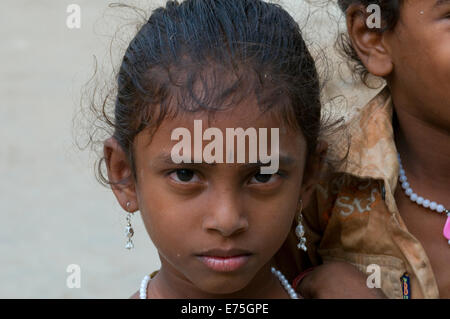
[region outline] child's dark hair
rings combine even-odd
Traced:
[[[258,0],[187,0],[183,2],[167,1],[166,6],[154,10],[148,20],[140,29],[127,48],[117,76],[117,93],[114,98],[114,115],[108,115],[108,101],[104,100],[99,111],[94,105],[94,111],[110,126],[113,135],[127,155],[135,181],[136,175],[133,151],[133,141],[137,134],[147,127],[154,131],[162,120],[179,112],[215,111],[222,110],[227,105],[232,105],[254,93],[263,112],[276,108],[281,108],[279,113],[288,124],[301,130],[306,139],[309,152],[314,152],[321,129],[321,110],[319,78],[314,61],[307,48],[298,25],[288,13],[278,5]],[[103,157],[97,164],[97,173],[103,183],[112,185],[102,173]]]
[[[338,4],[341,10],[344,12],[352,5],[362,5],[367,8],[370,4],[375,4],[379,6],[381,11],[382,25],[381,29],[374,30],[374,32],[384,32],[388,30],[393,30],[397,24],[400,16],[400,11],[403,0],[337,0]],[[347,33],[343,33],[339,35],[338,43],[339,49],[353,62],[353,68],[356,74],[360,75],[362,81],[368,85],[368,72],[362,63],[352,45]]]

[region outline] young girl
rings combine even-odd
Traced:
[[[108,176],[103,178],[111,187],[121,206],[131,215],[139,210],[148,233],[158,250],[162,268],[154,275],[145,277],[135,298],[294,298],[298,297],[278,266],[275,257],[312,193],[325,149],[319,142],[321,112],[319,82],[314,63],[306,47],[297,24],[281,7],[258,0],[188,0],[181,3],[169,0],[165,8],[156,9],[128,46],[119,70],[113,118],[109,118],[108,102],[103,103],[97,113],[113,130],[113,135],[104,142],[104,158]],[[337,262],[336,274],[346,275],[356,289],[364,289],[365,280],[356,269]],[[304,242],[300,229],[297,241],[301,246]],[[129,225],[127,235],[130,239],[134,232]],[[126,247],[133,247],[130,240]]]
[[[305,45],[298,26],[288,14],[278,6],[257,0],[188,0],[181,3],[168,1],[166,7],[155,10],[130,43],[123,58],[117,79],[118,87],[113,119],[108,122],[114,127],[114,134],[104,142],[104,157],[108,174],[107,180],[121,206],[130,214],[139,210],[148,233],[158,250],[162,268],[153,276],[144,278],[140,291],[132,297],[152,298],[297,298],[297,294],[276,266],[274,256],[285,240],[301,207],[307,204],[320,162],[317,149],[320,126],[319,84],[314,63]],[[272,165],[259,156],[257,161],[251,161],[267,144],[273,162],[279,156],[279,168],[271,173],[262,173],[261,168]],[[228,130],[245,130],[249,143],[242,146]],[[259,151],[252,147],[255,141],[249,132],[254,129],[258,134]],[[238,157],[240,151],[245,152],[243,160]],[[260,140],[266,131],[267,142]],[[180,151],[180,143],[186,147]],[[176,159],[180,154],[182,162]]]
[[[450,198],[448,194],[450,177],[450,1],[434,0],[391,0],[387,1],[361,0],[338,0],[339,5],[346,13],[349,41],[345,51],[355,60],[364,80],[368,73],[385,78],[387,87],[363,108],[355,113],[349,124],[352,139],[347,162],[334,177],[318,187],[313,205],[304,216],[306,221],[309,253],[314,264],[338,260],[350,262],[362,271],[374,274],[373,287],[380,287],[389,298],[450,298]],[[375,11],[366,9],[371,4],[377,4],[382,21],[382,29],[370,28],[366,22]],[[300,292],[318,279],[315,269],[300,284]]]

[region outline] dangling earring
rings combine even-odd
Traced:
[[[126,218],[127,222],[126,231],[126,235],[128,239],[128,241],[126,244],[125,248],[127,249],[131,249],[135,246],[134,245],[132,241],[131,238],[134,234],[134,231],[131,225],[131,218],[132,214],[129,211],[130,202],[127,202],[126,206],[128,213],[127,217]]]
[[[296,226],[295,233],[299,240],[299,242],[297,246],[298,249],[301,249],[306,252],[307,251],[306,242],[306,237],[304,237],[305,233],[303,223],[302,225],[303,219],[302,213],[303,205],[302,200],[300,200],[299,205],[300,206],[298,216],[298,225]]]

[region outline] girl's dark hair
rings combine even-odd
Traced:
[[[400,16],[400,11],[402,3],[402,0],[338,0],[338,4],[341,10],[344,12],[352,5],[362,5],[366,7],[372,4],[376,4],[380,7],[382,20],[383,24],[381,29],[373,30],[376,32],[384,32],[388,30],[393,30],[397,24]],[[340,33],[337,44],[339,48],[352,62],[355,73],[360,75],[362,81],[369,86],[368,79],[369,74],[353,47],[347,33]]]
[[[154,10],[148,20],[139,30],[126,49],[117,77],[117,93],[114,99],[114,115],[108,115],[106,99],[97,112],[110,127],[113,135],[127,155],[135,181],[136,175],[133,151],[133,142],[137,134],[146,128],[156,129],[164,119],[180,112],[218,111],[235,104],[252,94],[256,96],[260,109],[265,112],[278,107],[278,113],[291,127],[300,129],[306,139],[309,152],[314,152],[321,128],[320,84],[314,61],[305,44],[299,26],[287,12],[278,5],[258,0],[187,0],[183,2],[168,1],[165,6]],[[104,157],[97,164],[97,172],[102,183],[111,184],[103,175],[101,167]]]

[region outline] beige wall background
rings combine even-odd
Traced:
[[[0,133],[2,144],[0,152],[0,191],[1,215],[0,247],[0,298],[126,298],[136,291],[144,275],[159,268],[159,259],[138,215],[133,218],[135,250],[125,250],[125,212],[121,209],[111,191],[101,186],[94,177],[95,154],[87,151],[81,153],[75,145],[72,130],[72,120],[79,105],[81,89],[92,73],[95,54],[107,71],[111,64],[108,54],[111,37],[120,25],[131,21],[117,19],[117,9],[111,11],[107,6],[110,1],[67,0],[3,0],[0,15],[1,26],[0,75]],[[331,46],[335,38],[336,25],[329,15],[338,12],[332,8],[311,8],[302,0],[279,1],[303,25],[307,14],[311,15],[305,28],[305,35],[315,53],[320,52],[319,47],[332,56]],[[343,83],[335,69],[330,72],[332,80],[328,85],[326,92],[328,97],[340,94],[346,95],[350,104],[356,107],[369,99],[376,91],[356,91],[353,83]],[[67,6],[74,3],[81,7],[81,29],[70,29],[66,26]],[[67,268],[71,263],[81,267],[81,288],[67,288]],[[144,8],[154,8],[165,1],[122,1]],[[333,65],[339,65],[333,56]]]

